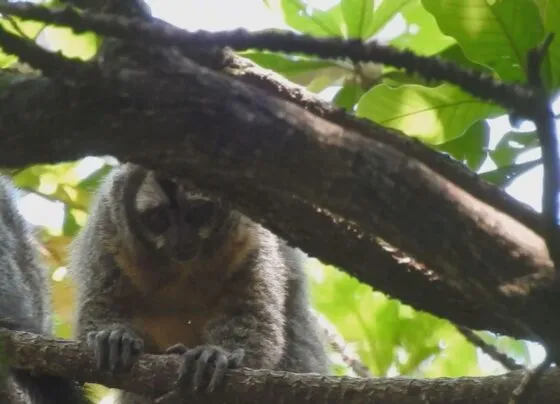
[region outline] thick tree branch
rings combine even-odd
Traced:
[[[332,377],[310,374],[298,374],[260,370],[241,369],[228,371],[225,378],[224,386],[211,394],[204,393],[204,403],[266,402],[272,404],[288,401],[295,404],[304,403],[352,404],[373,401],[377,404],[416,404],[420,402],[465,404],[479,402],[494,404],[506,404],[513,390],[521,381],[524,373],[517,371],[502,376],[448,379],[372,378]],[[15,368],[76,379],[83,382],[97,383],[153,397],[163,394],[172,387],[180,364],[178,357],[163,355],[143,355],[128,373],[112,374],[95,370],[95,358],[78,342],[53,339],[29,333],[0,330],[1,347],[9,358],[11,366]],[[539,380],[535,393],[528,399],[527,404],[550,402],[550,398],[560,396],[560,387],[557,382],[560,372],[555,369],[547,371]],[[186,391],[182,402],[187,403],[203,395]]]
[[[379,236],[436,270],[447,292],[456,290],[461,299],[478,302],[509,328],[510,333],[536,338],[519,320],[528,318],[527,296],[545,287],[550,279],[550,261],[543,255],[544,244],[537,234],[447,181],[424,164],[389,146],[314,116],[293,105],[268,97],[263,93],[199,67],[181,58],[175,76],[164,77],[140,71],[124,70],[106,75],[107,80],[89,91],[90,100],[84,100],[87,84],[79,90],[65,89],[63,97],[82,96],[78,102],[71,100],[70,104],[79,115],[84,102],[91,102],[94,114],[103,120],[103,127],[93,126],[87,129],[110,135],[117,130],[118,138],[111,144],[90,144],[84,135],[82,145],[69,144],[72,155],[91,145],[86,154],[102,152],[161,168],[180,176],[186,172],[203,187],[228,197],[250,215],[311,253],[348,269],[362,280],[367,277],[356,267],[348,266],[350,260],[326,250],[324,244],[314,242],[302,243],[294,233],[302,234],[302,224],[289,228],[254,205],[263,206],[263,200],[282,197],[297,195],[297,202],[313,215],[327,215],[336,227],[348,226],[356,239],[373,241],[375,236]],[[142,134],[142,140],[151,145],[154,133],[146,134],[146,126],[161,125],[166,136],[158,138],[147,157],[144,152],[131,150],[131,138],[120,144],[127,136]],[[434,229],[440,230],[442,239],[449,243],[443,255],[438,241],[426,239],[425,235],[434,233]],[[548,313],[527,322],[533,328],[541,329]],[[180,155],[170,150],[181,137],[186,148]],[[233,139],[216,120],[217,116],[233,126],[226,127],[239,139]],[[76,130],[76,122],[67,122],[55,132]],[[410,293],[395,293],[405,301],[412,300]],[[247,202],[247,195],[252,192],[262,198]],[[420,200],[413,213],[407,201]],[[510,266],[508,273],[494,270],[501,265]],[[50,145],[56,161],[60,159],[59,150]],[[434,212],[433,206],[445,206],[447,212]],[[293,183],[294,168],[300,177],[298,183]],[[237,190],[243,190],[242,197],[231,197]],[[424,196],[419,200],[415,194],[421,188]],[[394,274],[387,284],[397,285]],[[285,207],[278,206],[278,213],[286,213]],[[383,256],[378,247],[374,255]],[[453,320],[470,326],[465,320]],[[185,124],[192,125],[184,134]],[[267,133],[265,138],[254,133]],[[280,181],[280,185],[270,186],[275,181]],[[462,273],[467,268],[474,272]]]
[[[198,32],[190,33],[160,20],[155,24],[149,20],[147,13],[141,14],[142,18],[129,19],[114,15],[92,14],[81,15],[72,10],[53,10],[27,3],[1,7],[7,11],[11,11],[20,16],[73,26],[76,30],[98,29],[105,33],[142,43],[142,51],[146,52],[145,41],[157,44],[182,46],[182,52],[196,62],[214,70],[222,70],[244,81],[266,90],[282,98],[293,102],[316,114],[345,127],[354,129],[381,142],[386,143],[419,160],[452,181],[468,192],[519,220],[540,233],[542,225],[532,209],[519,204],[512,204],[512,198],[481,180],[465,167],[441,154],[435,153],[416,139],[412,139],[399,132],[382,127],[364,119],[357,118],[315,96],[304,88],[286,80],[276,73],[266,70],[228,50],[214,47],[226,44],[236,45],[240,50],[252,46],[246,41],[268,42],[261,39],[259,35],[240,31],[217,33]],[[425,65],[425,76],[430,77],[429,72],[436,68],[440,79],[456,83],[466,90],[487,92],[490,88],[498,88],[502,95],[495,98],[506,106],[510,102],[523,104],[520,108],[535,109],[534,94],[526,87],[498,82],[492,78],[463,69],[450,63],[445,63],[429,58],[415,58],[410,54],[382,47],[383,52],[375,52],[380,62],[399,67],[389,55],[393,52],[398,55],[397,59],[414,59],[411,65]],[[104,9],[123,14],[140,16],[138,9],[142,9],[143,0],[131,0],[127,3],[102,0],[99,4],[89,1],[91,8],[98,10]],[[336,47],[329,43],[326,50],[332,55],[344,55],[344,45]],[[283,38],[281,33],[263,34],[274,36],[273,47]],[[303,42],[317,42],[318,38],[304,38]],[[68,4],[85,5],[75,0],[67,0]],[[292,40],[297,44],[301,40],[300,36]]]
[[[462,305],[464,308],[469,306],[469,301],[478,301],[478,306],[482,305],[482,307],[492,307],[492,317],[497,317],[501,320],[497,321],[495,319],[493,321],[498,330],[502,330],[500,323],[509,323],[509,327],[508,327],[510,335],[522,335],[526,337],[534,337],[532,333],[528,332],[526,328],[519,323],[515,318],[517,314],[512,317],[508,312],[507,306],[505,302],[500,300],[493,296],[494,292],[489,292],[479,285],[468,285],[464,283],[462,279],[454,279],[456,276],[450,273],[446,273],[445,276],[441,276],[437,277],[431,276],[430,282],[435,278],[443,279],[443,284],[444,286],[440,288],[449,294],[453,295],[453,294],[457,295],[457,293],[453,293],[453,288],[460,292],[458,296],[462,295],[461,297],[453,299],[454,301],[460,300],[464,300],[467,295],[467,303]],[[391,231],[398,230],[392,235],[376,228],[376,225],[364,228],[364,224],[360,223],[353,231],[357,235],[363,240],[365,235],[370,234],[369,236],[364,239],[369,241],[373,247],[369,247],[374,253],[375,256],[380,257],[385,257],[389,258],[389,255],[384,251],[378,247],[375,247],[373,242],[373,235],[379,235],[388,240],[394,245],[398,246],[400,248],[405,248],[404,245],[394,241],[394,237],[398,237],[397,232],[401,230],[394,229],[392,224],[388,225],[388,230]],[[150,108],[150,105],[154,103],[160,104],[156,107],[161,109],[162,105],[171,106],[175,104],[175,102],[181,102],[181,99],[173,100],[169,100],[164,98],[169,98],[169,94],[164,94],[161,98],[152,100],[146,100],[144,90],[139,91],[142,93],[140,97],[131,97],[127,100],[124,100],[124,103],[125,104],[132,101],[136,106],[141,105],[145,108],[146,107]],[[395,295],[401,298],[403,301],[412,303],[415,307],[424,308],[433,312],[441,315],[442,311],[437,304],[422,304],[418,305],[417,300],[420,293],[409,293],[396,293]],[[394,279],[388,278],[384,278],[389,280],[386,282],[380,281],[372,283],[377,286],[381,285],[380,289],[392,293],[396,289],[400,289],[390,285],[395,285]],[[337,208],[334,209],[331,207],[322,206],[313,200],[313,202],[310,207],[312,211],[316,211],[318,206],[323,210],[329,210],[330,218],[340,214],[338,212],[333,216],[333,210],[335,213]],[[106,86],[104,90],[107,95],[112,93],[116,95],[115,91],[122,94],[126,93],[130,93],[130,89],[124,89],[116,90],[114,85]],[[281,235],[286,232],[286,228],[275,224],[275,220],[270,220],[269,218],[268,223],[269,227],[273,229],[278,231]],[[467,315],[466,318],[457,322],[467,325],[472,326],[475,325]],[[340,257],[336,256],[331,262],[335,263],[339,263],[339,265],[346,266],[344,262],[348,260],[340,260]],[[344,221],[356,222],[357,220],[359,223],[359,216],[355,215],[349,219],[346,215]],[[313,247],[310,242],[308,251],[312,252],[314,251],[318,251],[318,249]],[[425,260],[422,255],[416,255],[419,260],[426,262],[430,262]],[[350,171],[343,175],[347,177],[353,175],[352,168]],[[442,262],[432,262],[428,265],[442,265]],[[192,68],[190,64],[185,61],[185,69],[189,70],[189,66]],[[370,261],[378,263],[382,262],[385,260],[379,259]],[[203,182],[202,187],[208,187],[204,183],[208,180],[205,178],[201,181]],[[270,190],[265,191],[265,195],[270,198]],[[322,257],[325,258],[328,256],[332,257],[333,256],[332,252],[327,254]],[[182,64],[175,67],[183,71]],[[361,167],[366,169],[366,171],[370,170],[374,167]],[[381,174],[377,180],[385,180]],[[418,268],[418,264],[412,266],[412,269]],[[500,234],[493,234],[492,237],[496,236],[500,238]],[[426,278],[426,270],[421,274]],[[329,187],[333,187],[332,178]],[[215,186],[219,188],[223,187],[223,184]],[[260,220],[266,223],[268,219],[262,219]],[[347,204],[343,197],[343,205]],[[295,230],[296,232],[299,230],[291,228],[289,231]],[[536,277],[541,277],[544,275],[542,273]],[[358,144],[361,140],[356,137]],[[364,280],[363,276],[361,277],[357,274],[360,279]],[[189,87],[188,91],[192,91],[192,87]],[[412,190],[408,189],[405,193],[408,193]],[[293,193],[296,190],[291,190],[288,192]],[[416,250],[423,250],[423,247],[421,247]],[[332,129],[338,130],[334,125]],[[309,198],[308,196],[304,196],[305,200]],[[431,254],[425,253],[424,256],[427,256]],[[414,175],[410,178],[414,181]],[[387,289],[382,287],[388,285]],[[416,169],[413,167],[409,167],[413,170]],[[145,164],[150,164],[149,160]],[[241,205],[246,202],[241,201]],[[378,204],[378,208],[383,207]],[[425,279],[423,283],[426,283],[427,279]],[[436,188],[442,185],[436,185]],[[540,286],[545,285],[542,282]],[[252,213],[256,213],[254,209]],[[414,284],[415,286],[419,286],[418,284]],[[523,293],[527,293],[526,289]],[[250,130],[250,127],[245,129]],[[116,102],[120,103],[122,100]],[[159,96],[155,93],[156,97]],[[502,291],[497,294],[503,293]],[[115,87],[118,89],[118,85]],[[106,96],[102,97],[106,99]],[[133,101],[132,98],[136,98]],[[354,149],[355,152],[358,149]],[[267,196],[266,192],[269,192]],[[232,197],[229,194],[228,197]],[[340,219],[338,224],[340,225]],[[479,291],[475,291],[476,288]],[[245,99],[248,100],[250,97]],[[379,275],[377,278],[380,279]],[[379,132],[384,132],[380,130]],[[364,173],[367,175],[367,172]],[[363,249],[360,251],[364,251]],[[391,267],[395,265],[393,264]],[[382,279],[385,277],[381,277]],[[409,290],[412,288],[408,288]]]
[[[468,194],[420,162],[395,149],[315,116],[292,104],[270,97],[265,93],[185,61],[180,73],[170,76],[123,69],[110,74],[110,80],[77,90],[57,87],[45,79],[30,80],[0,96],[0,146],[13,152],[3,156],[3,164],[11,166],[69,160],[92,154],[109,154],[193,179],[202,187],[226,196],[247,213],[310,253],[344,268],[362,280],[367,279],[379,263],[366,261],[360,266],[337,246],[322,236],[349,223],[356,229],[353,240],[379,236],[423,262],[467,301],[477,300],[514,333],[524,332],[515,318],[524,320],[543,335],[556,324],[551,309],[557,305],[554,293],[543,301],[532,295],[546,286],[553,272],[542,238],[515,220]],[[276,219],[294,214],[275,201],[279,196],[296,195],[310,214],[344,218],[344,224],[334,222],[325,234],[325,228],[308,228],[304,221],[290,229]],[[402,272],[388,275],[393,286],[412,278]],[[458,323],[464,323],[447,308],[439,311]],[[313,243],[300,238],[299,234],[314,234]],[[274,205],[275,217],[264,211]],[[483,328],[494,329],[491,323]],[[556,339],[554,331],[548,338]],[[524,336],[534,337],[525,331]]]

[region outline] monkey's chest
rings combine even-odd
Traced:
[[[204,343],[204,333],[207,322],[219,309],[216,304],[221,288],[210,279],[194,278],[196,279],[185,278],[169,284],[145,294],[138,307],[132,309],[135,326],[143,333],[147,349],[157,354],[172,345],[180,343],[188,347],[193,347]]]
[[[162,314],[156,315],[156,314],[137,316],[134,320],[134,324],[144,335],[146,346],[148,350],[154,353],[160,353],[170,346],[179,343],[183,344],[188,347],[192,347],[206,343],[203,339],[204,329],[207,319],[203,314],[191,313],[186,313]]]

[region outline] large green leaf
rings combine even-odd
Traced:
[[[426,9],[434,15],[442,32],[456,39],[469,59],[489,67],[498,73],[501,78],[508,81],[525,81],[525,69],[527,52],[541,41],[544,36],[544,31],[538,10],[532,0],[422,0]]]
[[[363,34],[365,33],[364,29],[372,24],[374,7],[374,0],[341,0],[341,9],[346,26],[346,36],[350,38],[368,38]]]
[[[366,93],[358,103],[357,115],[368,118],[382,125],[398,129],[411,136],[419,138],[425,142],[437,145],[460,136],[477,121],[504,113],[500,107],[476,99],[453,85],[444,84],[433,88],[416,85],[403,85],[397,88],[392,88],[386,85],[378,85]]]
[[[281,0],[281,8],[283,12],[285,22],[294,29],[307,34],[318,36],[343,36],[343,32],[344,22],[340,5],[339,3],[326,11],[315,8],[306,1],[302,0]]]
[[[558,89],[560,86],[560,34],[559,30],[560,24],[560,2],[557,0],[534,0],[539,9],[540,14],[546,31],[556,33],[556,37],[551,44],[548,50],[547,57],[549,71],[548,78],[548,86],[552,89]]]
[[[454,39],[443,34],[440,30],[434,17],[426,11],[419,0],[407,1],[402,10],[402,14],[408,26],[405,32],[389,42],[389,44],[400,49],[408,49],[413,50],[416,54],[429,56],[437,53],[455,43]],[[395,1],[395,3],[405,3],[402,1]],[[385,0],[384,4],[390,1]]]

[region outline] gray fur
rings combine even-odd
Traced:
[[[119,326],[144,339],[145,351],[159,354],[169,345],[182,342],[189,347],[202,344],[218,345],[230,352],[239,347],[246,351],[242,366],[300,372],[328,373],[328,362],[318,324],[310,312],[301,252],[292,249],[269,231],[237,212],[224,210],[217,212],[203,225],[212,228],[210,236],[202,240],[197,255],[186,261],[178,261],[156,246],[154,239],[130,223],[135,219],[127,214],[125,195],[134,198],[133,206],[140,207],[157,192],[150,191],[150,198],[129,193],[131,185],[145,192],[147,171],[135,165],[125,164],[113,170],[101,186],[92,204],[89,219],[71,246],[70,270],[77,283],[77,332],[79,338],[85,338],[88,333]],[[147,320],[175,317],[192,330],[200,329],[187,341],[151,335],[144,326]],[[217,261],[228,243],[241,239],[239,260]],[[124,404],[153,403],[125,392],[119,400]],[[157,329],[170,335],[187,331],[162,326]],[[131,259],[122,261],[116,257],[126,250]]]
[[[47,277],[47,270],[40,259],[37,241],[30,227],[18,210],[14,198],[16,190],[8,178],[0,175],[0,327],[31,332],[39,334],[52,335],[52,323],[50,313],[49,283]],[[63,404],[88,403],[81,388],[73,382],[50,376],[32,376],[26,372],[13,370],[0,389],[0,403]]]

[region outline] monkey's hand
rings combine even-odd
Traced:
[[[116,325],[99,331],[92,331],[87,334],[87,344],[94,352],[98,368],[101,370],[109,370],[114,373],[117,370],[128,370],[132,366],[138,355],[143,352],[144,342],[142,338],[134,331],[125,326]]]
[[[204,390],[210,392],[214,390],[223,380],[226,370],[237,368],[241,365],[244,355],[243,349],[237,349],[232,352],[228,352],[219,346],[209,345],[201,345],[191,349],[181,344],[177,344],[168,348],[165,352],[167,354],[178,354],[183,356],[183,361],[180,367],[178,376],[177,385],[181,388],[186,387],[191,381],[191,386],[194,391]]]

